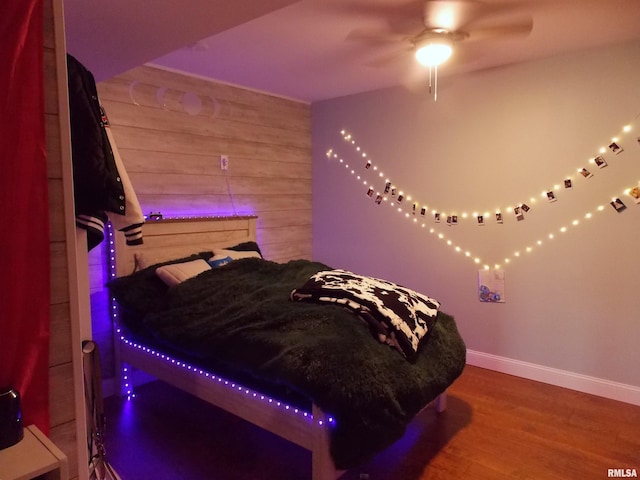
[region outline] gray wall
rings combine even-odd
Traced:
[[[312,106],[314,259],[339,267],[395,281],[441,300],[443,310],[454,315],[469,349],[482,355],[567,374],[566,379],[584,376],[629,387],[637,402],[640,391],[640,371],[637,367],[640,336],[639,268],[640,208],[623,191],[640,183],[640,87],[640,42],[636,42],[570,54],[451,78],[440,76],[438,101],[404,88],[393,88],[321,102]],[[346,129],[391,182],[421,204],[450,213],[492,212],[484,227],[478,226],[475,218],[461,218],[457,227],[434,223],[431,216],[415,224],[406,200],[403,213],[385,204],[378,206],[366,194],[365,179],[378,191],[384,189],[384,180],[365,168],[365,161],[339,133]],[[506,303],[488,305],[477,300],[478,270],[485,264],[499,264],[506,272]],[[604,153],[609,166],[601,170],[589,162],[629,123],[633,130],[620,136],[623,154]],[[572,176],[575,188],[557,190],[557,201],[551,204],[540,194]],[[522,222],[516,221],[510,208],[523,201],[533,207]],[[629,208],[618,214],[608,203],[619,195]],[[350,165],[349,170],[325,154],[331,147]],[[584,165],[591,169],[594,178],[583,179],[576,170]],[[505,215],[504,225],[497,225],[492,217],[497,208]]]

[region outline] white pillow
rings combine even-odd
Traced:
[[[224,249],[214,249],[214,257],[210,260],[216,260],[224,258],[229,257],[233,260],[241,259],[246,258],[262,258],[260,254],[256,251],[239,251]]]
[[[176,285],[190,278],[194,277],[207,270],[212,269],[204,259],[197,259],[195,260],[181,263],[166,265],[156,269],[156,275],[166,284],[171,287]]]

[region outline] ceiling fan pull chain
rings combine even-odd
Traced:
[[[437,65],[433,66],[429,65],[428,88],[429,95],[433,94],[435,102],[437,99],[437,73],[438,69]]]
[[[437,64],[434,68],[434,102],[437,101],[437,81],[438,71],[438,67]]]

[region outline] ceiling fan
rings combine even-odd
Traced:
[[[509,38],[527,36],[533,28],[533,20],[531,15],[524,14],[519,10],[522,6],[520,2],[493,0],[489,1],[471,0],[412,0],[403,2],[369,3],[353,3],[345,5],[347,10],[361,16],[372,16],[382,20],[386,27],[379,31],[352,30],[346,39],[366,42],[373,46],[390,45],[395,47],[390,54],[377,59],[368,65],[382,67],[409,54],[413,53],[419,63],[429,68],[429,86],[431,91],[431,74],[433,69],[435,84],[433,96],[437,97],[437,68],[452,55],[459,57],[459,52],[469,45],[489,40],[503,41]]]

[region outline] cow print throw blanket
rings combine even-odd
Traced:
[[[409,289],[384,280],[363,276],[344,270],[337,269],[315,273],[304,285],[291,291],[290,299],[294,301],[342,305],[364,321],[378,340],[395,348],[410,361],[414,361],[419,347],[427,338],[435,323],[440,303],[436,300]]]

